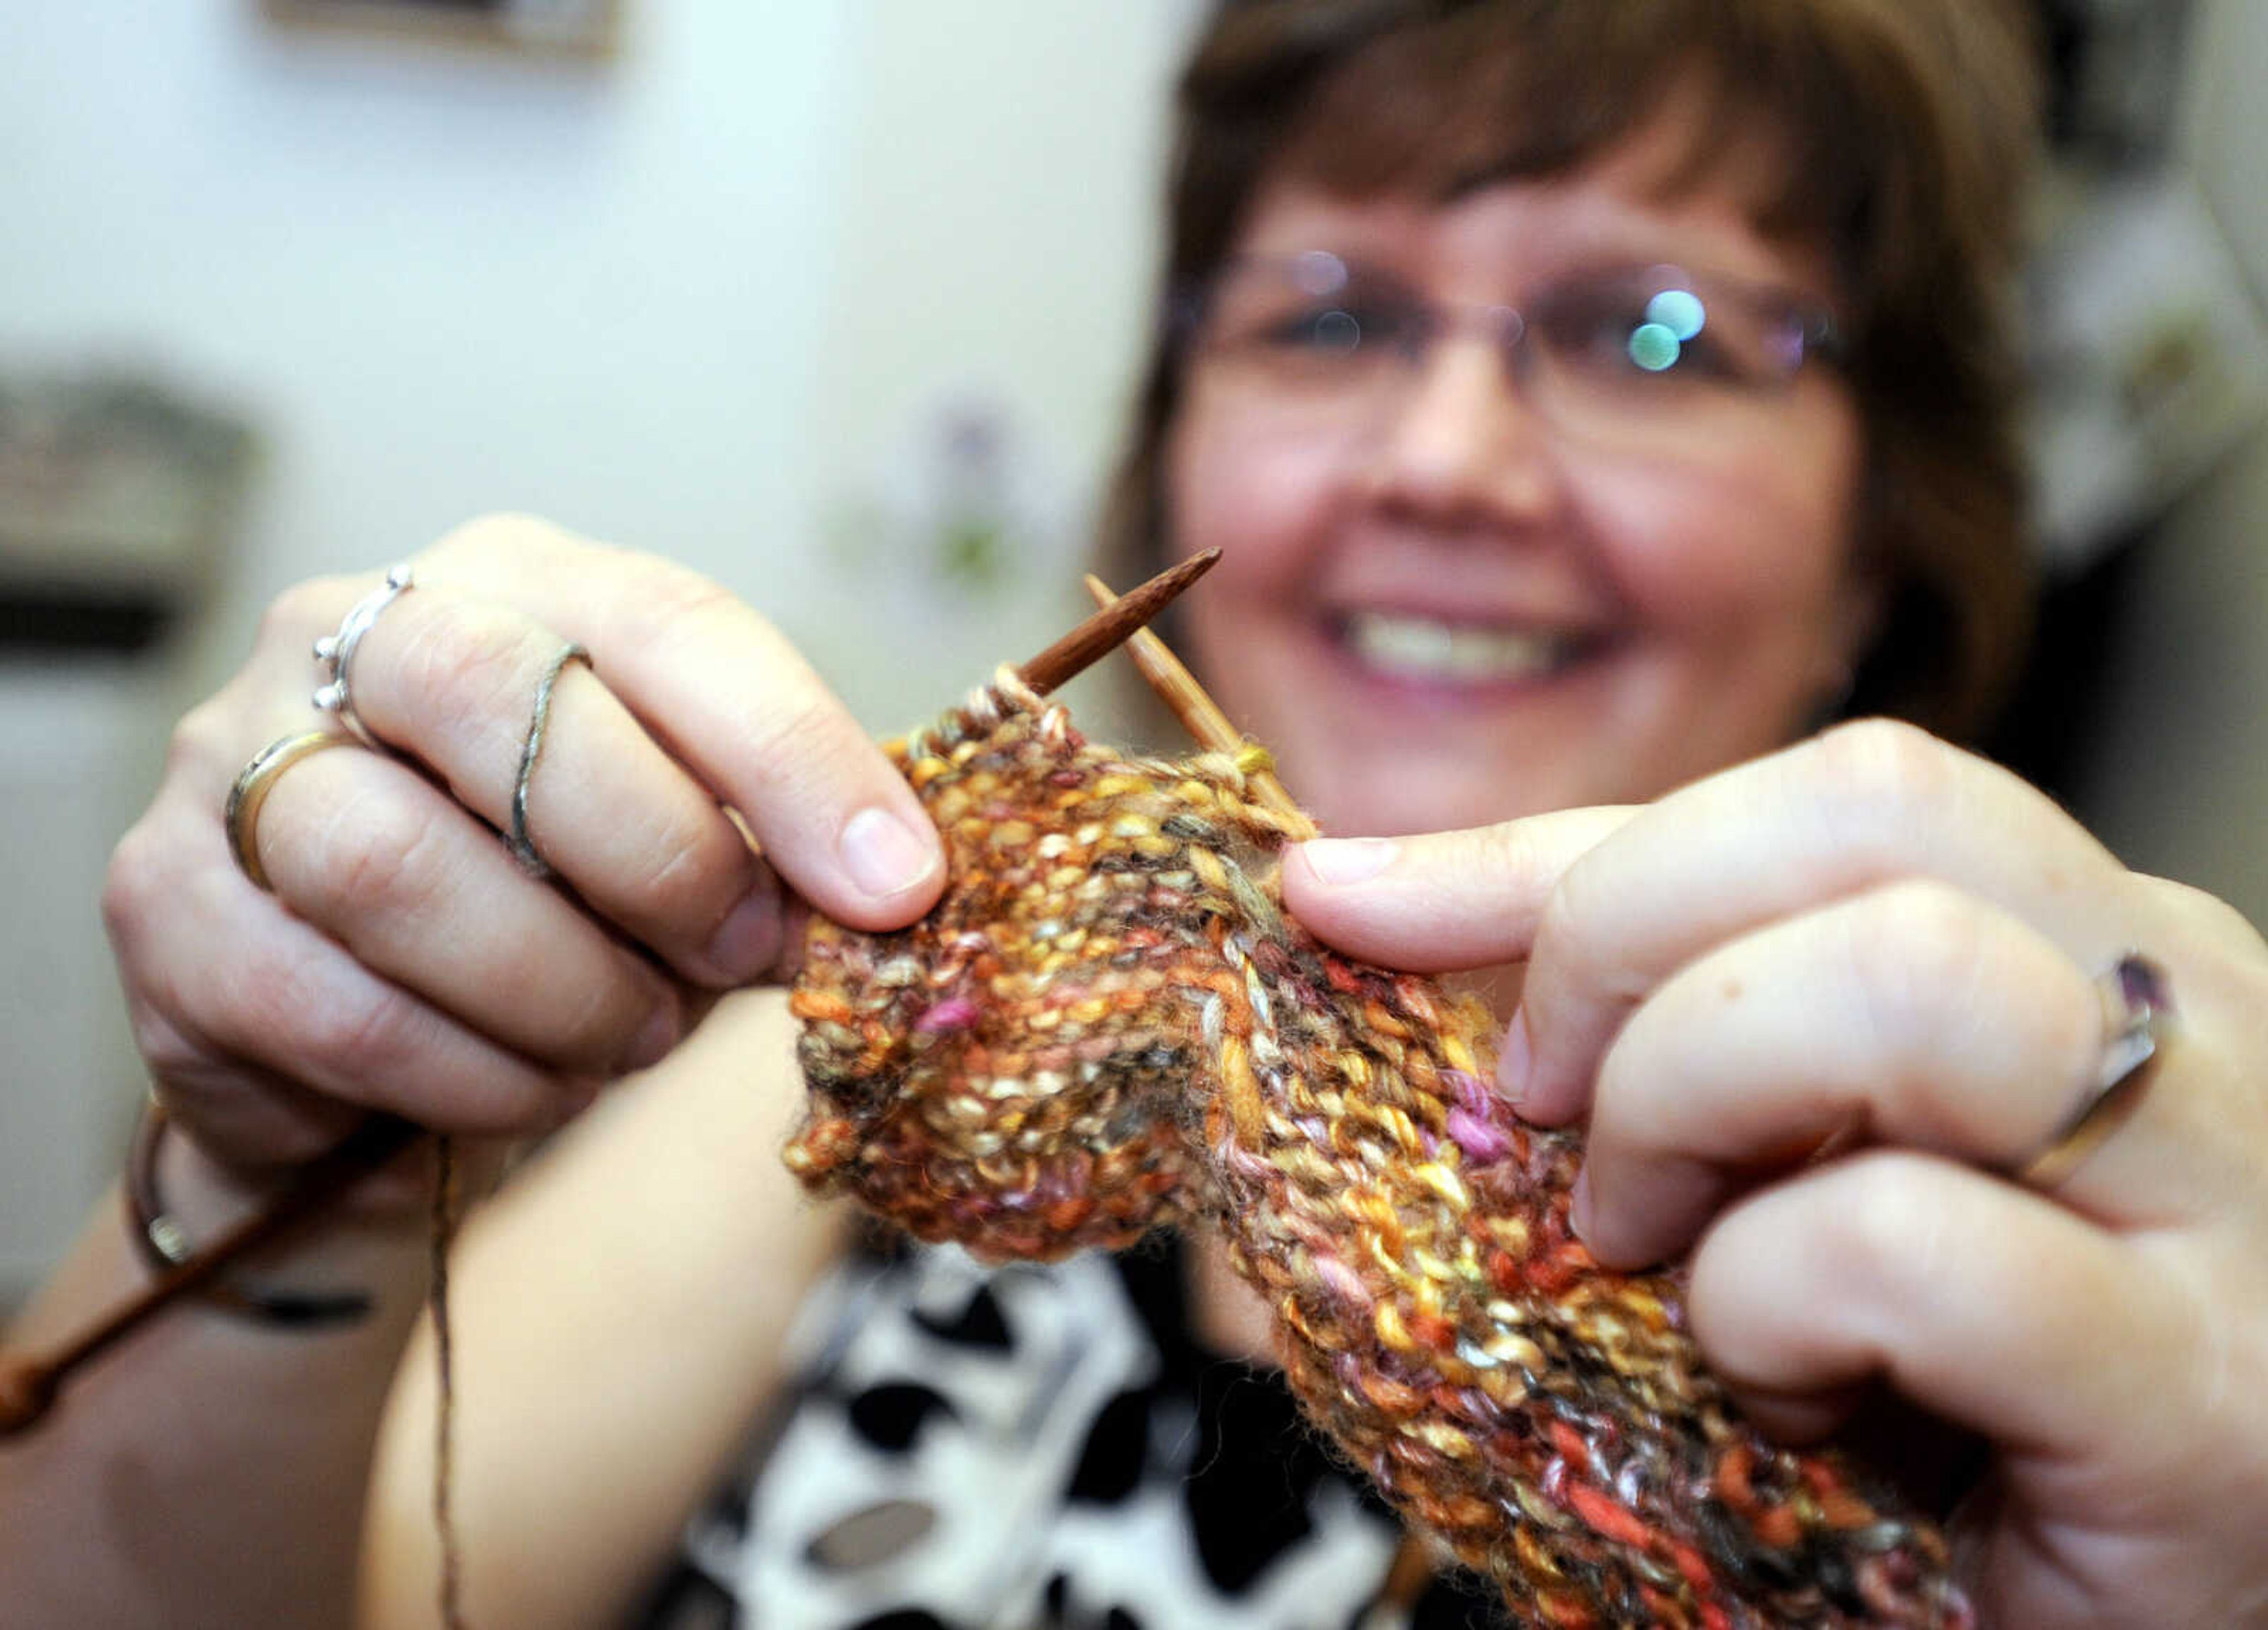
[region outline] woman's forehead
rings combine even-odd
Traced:
[[[1837,251],[1800,172],[1803,142],[1779,126],[1770,109],[1742,100],[1713,66],[1695,63],[1658,78],[1644,108],[1625,105],[1616,118],[1590,120],[1587,134],[1547,129],[1543,120],[1504,119],[1492,132],[1469,106],[1464,129],[1453,121],[1436,135],[1412,134],[1400,117],[1380,121],[1383,146],[1366,146],[1367,119],[1323,120],[1326,109],[1351,116],[1344,98],[1322,98],[1307,126],[1285,144],[1243,215],[1245,247],[1265,225],[1264,218],[1285,199],[1332,200],[1384,234],[1455,218],[1467,205],[1518,195],[1538,202],[1538,222],[1569,255],[1612,253],[1616,240],[1668,227],[1716,240],[1734,258],[1720,269],[1793,279],[1822,299],[1837,295]]]
[[[1543,174],[1503,175],[1475,182],[1444,198],[1403,188],[1359,193],[1292,169],[1264,183],[1247,214],[1236,248],[1242,253],[1282,253],[1322,247],[1418,278],[1495,277],[1518,284],[1603,263],[1671,261],[1795,287],[1821,299],[1834,298],[1833,259],[1824,246],[1767,225],[1777,157],[1766,142],[1737,140],[1697,162],[1688,127],[1658,119],[1572,168]],[[1472,291],[1472,298],[1503,298],[1503,291]]]

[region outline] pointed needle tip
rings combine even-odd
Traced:
[[[1019,675],[1034,690],[1044,694],[1063,685],[1144,626],[1217,563],[1221,552],[1215,548],[1188,558],[1106,606],[1018,669]]]

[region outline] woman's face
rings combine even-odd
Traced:
[[[1571,424],[1532,367],[1517,373],[1478,324],[1429,348],[1386,412],[1334,416],[1271,398],[1270,387],[1199,345],[1167,452],[1167,508],[1180,553],[1219,546],[1224,560],[1184,603],[1189,653],[1233,719],[1277,751],[1288,785],[1338,834],[1386,833],[1475,824],[1569,805],[1637,801],[1786,741],[1841,688],[1872,608],[1850,559],[1862,446],[1856,408],[1832,369],[1811,365],[1786,385],[1638,434],[1619,435],[1612,411]],[[1641,136],[1563,178],[1496,184],[1443,207],[1404,200],[1353,202],[1287,179],[1263,190],[1239,247],[1240,257],[1294,256],[1317,249],[1365,265],[1445,308],[1519,307],[1587,272],[1668,263],[1825,299],[1831,292],[1821,259],[1759,232],[1732,173],[1667,189],[1683,150],[1665,132]]]

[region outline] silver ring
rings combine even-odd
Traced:
[[[589,652],[581,645],[571,642],[550,660],[536,688],[530,726],[523,745],[511,805],[510,829],[504,838],[508,848],[523,869],[534,879],[548,879],[555,871],[535,848],[528,830],[528,803],[531,781],[544,742],[555,688],[561,674],[570,663],[579,661],[590,667]]]
[[[2061,1125],[2036,1153],[2014,1169],[2018,1182],[2043,1190],[2059,1186],[2125,1121],[2147,1088],[2170,1036],[2171,1002],[2168,982],[2161,965],[2139,953],[2128,952],[2095,981],[2106,1012],[2106,1031],[2099,1071]]]
[[[415,583],[410,564],[402,562],[389,569],[381,586],[369,593],[349,610],[336,632],[317,639],[313,654],[325,671],[325,682],[314,691],[312,701],[316,709],[336,716],[352,734],[367,746],[388,751],[358,716],[351,701],[351,666],[360,643],[382,612]]]

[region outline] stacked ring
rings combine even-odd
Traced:
[[[225,822],[230,851],[239,870],[254,886],[264,891],[274,891],[260,858],[257,845],[257,822],[261,808],[278,777],[301,759],[328,748],[350,745],[348,738],[331,731],[317,730],[283,736],[264,748],[239,772],[228,793],[225,811]]]
[[[415,584],[411,565],[404,562],[389,569],[383,582],[350,609],[336,632],[316,640],[313,653],[328,673],[328,680],[313,694],[313,704],[320,711],[335,715],[350,732],[365,745],[384,750],[384,746],[357,714],[351,697],[351,667],[359,645],[383,611]]]
[[[590,654],[581,644],[570,642],[550,660],[536,689],[529,729],[525,736],[512,799],[509,830],[505,835],[506,846],[529,876],[541,880],[553,876],[553,869],[534,845],[528,829],[528,801],[532,778],[544,743],[554,693],[559,676],[569,664],[578,661],[590,667]]]

